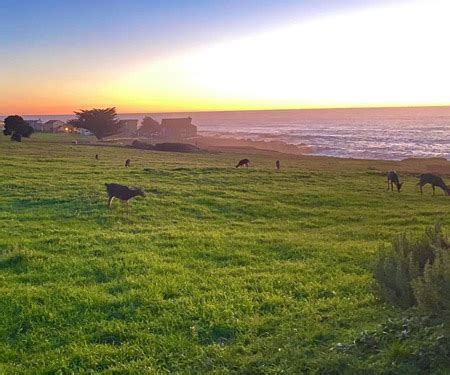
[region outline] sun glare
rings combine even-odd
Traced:
[[[447,17],[450,12],[450,3],[443,1],[419,1],[318,18],[308,22],[295,24],[279,29],[181,53],[149,64],[143,63],[126,72],[118,79],[103,89],[103,94],[116,102],[121,102],[131,109],[147,108],[151,110],[268,108],[391,105],[444,104],[449,98],[450,76],[447,72],[450,61],[450,51],[446,48],[450,27]]]

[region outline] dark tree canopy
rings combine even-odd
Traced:
[[[81,110],[78,112],[74,112],[77,116],[77,118],[69,121],[68,123],[74,127],[87,129],[95,135],[99,139],[116,134],[120,131],[122,125],[120,123],[117,117],[116,108],[112,107],[113,108],[85,110]]]
[[[11,140],[14,141],[21,142],[22,137],[29,138],[34,131],[34,129],[20,116],[16,115],[12,115],[5,118],[4,123],[5,124],[3,132],[5,136],[11,136]]]
[[[142,124],[143,125],[139,128],[139,132],[142,134],[151,136],[152,135],[156,135],[160,133],[161,131],[161,126],[157,121],[152,118],[148,116],[147,116],[143,119]]]

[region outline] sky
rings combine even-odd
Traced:
[[[73,1],[51,0],[0,0],[0,114],[67,114],[79,109],[116,106],[119,112],[148,112],[265,109],[435,105],[450,105],[450,52],[448,39],[450,34],[450,2],[446,0],[305,0],[221,0],[163,1],[141,0],[81,0]]]

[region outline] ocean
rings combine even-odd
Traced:
[[[131,118],[140,119],[148,115],[159,121],[163,118],[191,116],[200,134],[209,136],[269,141],[278,141],[290,144],[311,146],[314,155],[354,158],[398,160],[417,157],[433,157],[450,158],[450,107],[418,107],[414,108],[329,109],[309,110],[283,110],[207,112],[165,113],[142,113],[120,114],[120,119]],[[74,115],[58,115],[56,116],[24,116],[25,119],[56,119],[67,120]]]

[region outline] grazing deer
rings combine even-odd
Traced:
[[[393,191],[393,185],[395,184],[397,188],[398,193],[400,193],[401,188],[403,184],[404,183],[400,183],[400,179],[396,171],[389,171],[387,175],[387,180],[388,186],[387,190],[391,189],[392,193]]]
[[[280,162],[278,159],[276,162],[276,166],[277,170],[280,170]]]
[[[145,193],[142,189],[138,188],[129,188],[126,186],[114,183],[105,183],[106,188],[108,195],[108,207],[109,209],[114,198],[118,198],[119,199],[126,204],[128,209],[128,200],[136,196],[140,196],[145,197]]]
[[[131,165],[131,160],[129,159],[127,159],[125,163],[125,167],[130,167]]]
[[[432,185],[433,193],[433,197],[435,194],[435,188],[436,186],[440,188],[444,191],[445,195],[450,195],[450,190],[441,177],[434,175],[430,173],[425,173],[427,174],[422,174],[420,177],[419,183],[416,185],[420,187],[420,191],[422,195],[423,191],[422,193],[422,187],[428,183]]]
[[[240,160],[236,166],[236,168],[244,166],[248,168],[249,159],[243,159],[241,160]]]

